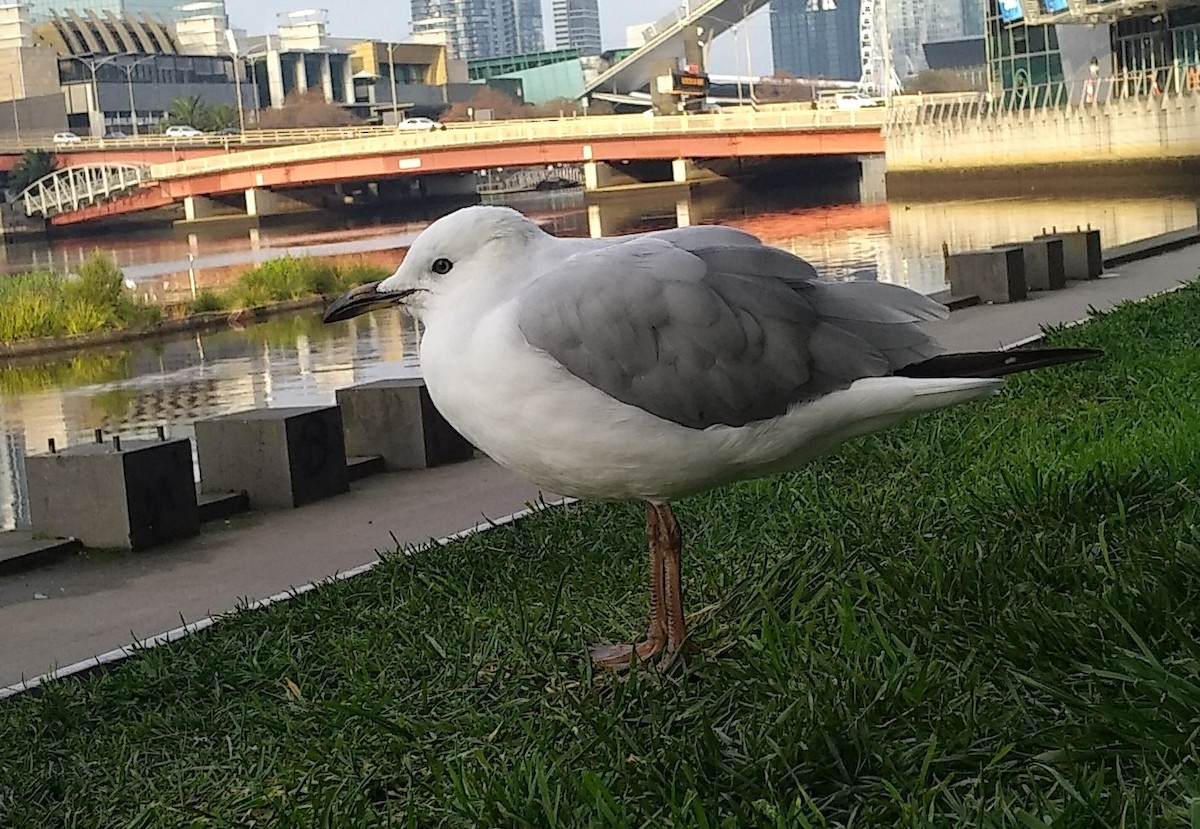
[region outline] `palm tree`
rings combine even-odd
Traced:
[[[207,107],[201,100],[200,96],[190,96],[175,99],[172,103],[166,117],[166,124],[171,125],[187,125],[202,128],[201,123],[206,115]]]

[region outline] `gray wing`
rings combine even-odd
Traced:
[[[780,415],[795,403],[812,400],[864,377],[881,376],[942,351],[918,326],[917,322],[946,315],[945,307],[904,287],[876,282],[837,282],[818,278],[812,266],[791,254],[752,242],[710,245],[703,236],[668,239],[645,236],[573,256],[532,282],[518,297],[518,326],[528,342],[553,357],[570,373],[623,402],[693,429],[719,424],[735,426]]]

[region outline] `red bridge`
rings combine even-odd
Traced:
[[[26,191],[27,211],[45,215],[52,224],[68,224],[183,202],[188,219],[205,215],[205,199],[243,197],[247,215],[265,215],[291,189],[350,182],[372,182],[490,168],[582,163],[590,190],[608,183],[604,168],[609,162],[671,161],[672,179],[685,182],[694,166],[687,162],[711,159],[794,156],[851,156],[883,154],[881,127],[887,113],[881,108],[854,111],[791,109],[667,117],[615,116],[499,122],[460,126],[435,132],[415,134],[372,128],[351,137],[255,148],[234,140],[223,145],[152,150],[193,156],[159,162],[145,156],[152,148],[97,148],[86,166],[73,163],[85,153],[71,154],[72,165]],[[95,169],[108,165],[129,171],[131,156],[142,163],[137,176],[97,174]]]

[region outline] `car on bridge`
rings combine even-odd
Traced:
[[[397,125],[397,130],[430,131],[445,129],[445,125],[426,117],[414,117],[412,118],[406,118]]]
[[[181,138],[179,137],[187,138],[203,136],[203,132],[189,125],[173,125],[166,128],[164,134],[166,137]]]
[[[77,135],[72,132],[61,132],[53,135],[52,139],[52,143],[57,144],[80,143],[82,139]]]
[[[847,93],[839,93],[834,98],[834,107],[840,110],[855,110],[864,108],[884,106],[884,101],[880,99],[858,92],[849,92]]]

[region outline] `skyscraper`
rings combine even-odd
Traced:
[[[598,0],[553,0],[552,9],[556,49],[576,48],[581,56],[590,56],[599,55],[602,50]]]
[[[982,3],[978,1],[961,0],[957,3],[932,3],[927,0],[886,0],[894,66],[897,74],[902,79],[915,75],[926,68],[923,50],[924,43],[962,37],[970,33],[982,34]]]
[[[517,42],[517,53],[524,54],[543,51],[545,47],[544,29],[543,25],[542,8],[540,0],[514,0],[514,20]]]
[[[850,80],[858,80],[862,74],[859,34],[859,0],[773,0],[770,7],[772,51],[775,70],[790,73],[799,77]]]
[[[435,42],[446,44],[448,56],[453,59],[472,59],[502,57],[529,51],[541,51],[544,47],[541,10],[539,0],[411,0],[413,39],[418,42]]]

